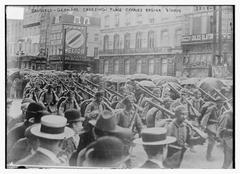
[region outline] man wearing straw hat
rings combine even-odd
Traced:
[[[67,119],[63,117],[61,117],[54,115],[49,115],[41,118],[41,124],[36,125],[31,128],[31,133],[39,139],[39,146],[35,153],[21,160],[16,163],[17,165],[32,166],[42,166],[40,167],[49,166],[59,166],[64,165],[60,159],[57,155],[61,152],[62,148],[61,144],[64,139],[73,136],[73,132],[70,128],[66,127]]]
[[[164,155],[166,150],[166,145],[172,143],[176,141],[176,138],[171,136],[167,136],[167,130],[164,128],[145,128],[147,129],[143,129],[141,134],[141,138],[136,139],[135,138],[134,143],[143,145],[144,149],[147,154],[148,158],[145,162],[141,167],[142,168],[164,168],[163,163],[165,157]]]

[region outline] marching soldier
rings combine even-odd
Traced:
[[[89,119],[90,120],[94,119],[95,121],[99,115],[103,110],[104,108],[102,100],[103,100],[103,93],[101,92],[96,92],[94,98],[94,100],[89,104],[88,105],[86,108],[85,113],[85,117]]]
[[[129,98],[130,97],[125,97],[122,102],[123,105],[124,103],[124,108],[123,110],[116,113],[116,121],[119,126],[126,128],[130,128],[134,133],[138,133],[140,136],[141,131],[143,127],[143,125],[141,119],[138,114],[137,110],[134,109],[134,101]]]
[[[224,154],[224,161],[222,167],[223,168],[229,168],[232,162],[233,148],[233,115],[232,111],[227,111],[220,117],[219,122],[218,131],[217,131],[219,138],[221,138],[223,140]]]
[[[215,101],[217,102],[206,102],[203,106],[201,110],[202,117],[200,119],[202,120],[199,120],[200,122],[201,127],[207,132],[208,136],[208,143],[206,155],[206,159],[209,161],[211,161],[213,160],[212,156],[212,152],[215,144],[216,135],[217,131],[217,125],[219,116],[223,113],[221,113],[222,102],[223,102],[221,98],[219,98]]]
[[[189,146],[199,142],[199,139],[193,139],[193,137],[191,137],[191,131],[188,126],[184,122],[187,117],[188,113],[187,108],[184,106],[181,105],[175,108],[175,114],[176,118],[168,125],[168,133],[166,133],[170,136],[176,137],[177,141],[174,143],[168,146],[168,150],[167,159],[164,164],[170,168],[179,168],[183,159],[184,154],[187,149]]]
[[[80,111],[80,108],[74,96],[74,91],[69,90],[66,95],[66,99],[60,104],[59,111],[60,115],[64,115],[65,111],[71,109],[76,109]]]
[[[42,102],[51,114],[52,113],[55,111],[55,106],[58,100],[58,99],[57,95],[56,95],[52,85],[49,85],[46,87],[47,91],[42,93],[40,97],[40,102]]]

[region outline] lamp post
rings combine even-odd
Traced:
[[[22,48],[22,43],[23,41],[22,40],[18,40],[18,43],[19,49],[16,54],[18,56],[17,59],[17,65],[20,70],[21,68],[20,57],[25,54],[23,53]]]

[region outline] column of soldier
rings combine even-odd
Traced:
[[[227,168],[231,167],[232,161],[232,137],[233,129],[232,124],[233,116],[232,109],[228,109],[222,110],[225,101],[221,98],[213,101],[206,95],[193,86],[191,89],[183,87],[179,91],[172,85],[168,85],[152,89],[139,85],[139,83],[129,80],[117,93],[113,86],[101,88],[99,84],[95,84],[80,75],[76,76],[71,75],[65,76],[40,74],[35,76],[27,76],[29,81],[25,87],[21,104],[21,112],[18,117],[13,119],[8,114],[7,135],[7,163],[9,167],[57,167],[61,166],[127,168],[180,168],[184,155],[187,150],[194,152],[194,146],[206,144],[206,160],[210,161],[213,160],[212,153],[214,146],[218,143],[222,144],[224,151],[224,156],[222,168]],[[146,154],[147,158],[145,162],[141,164],[134,165],[132,151],[140,145]],[[7,106],[11,106],[11,101],[9,101]]]

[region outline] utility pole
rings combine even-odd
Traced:
[[[63,28],[63,44],[62,57],[62,69],[64,72],[65,68],[65,54],[66,40],[66,30],[67,29]]]
[[[216,36],[217,30],[216,32],[217,26],[216,27],[217,23],[216,16],[217,18],[216,6],[213,6],[213,17],[211,22],[212,28],[213,37],[212,48],[213,48],[212,51],[212,63],[209,68],[209,76],[212,77],[213,75],[213,66],[215,65],[216,61],[216,43],[217,45],[216,40]]]
[[[219,20],[218,25],[218,54],[220,61],[222,58],[222,8],[223,7],[219,6],[219,13],[218,20],[219,18],[218,22]]]

